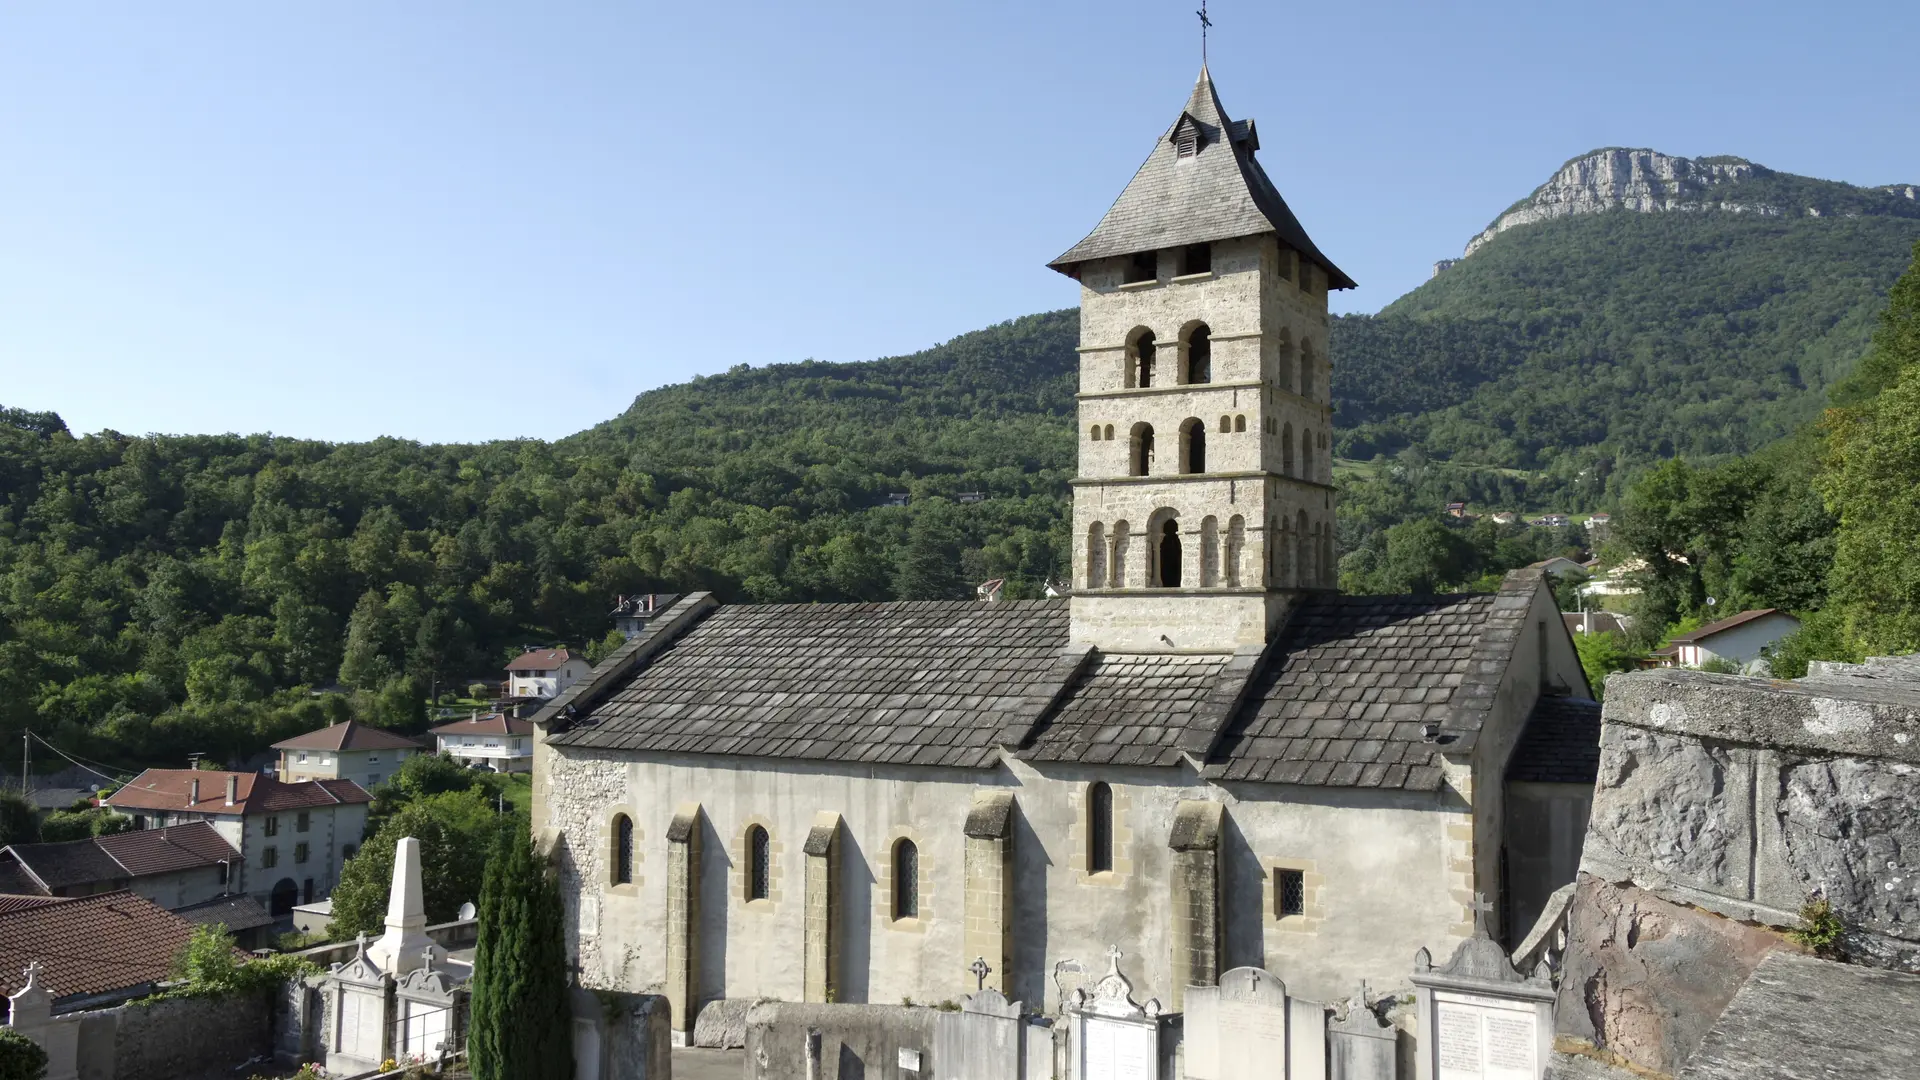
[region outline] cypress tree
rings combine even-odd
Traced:
[[[534,852],[528,834],[522,829],[506,830],[488,866],[478,913],[479,931],[471,989],[471,1015],[468,1039],[470,1069],[474,1080],[572,1080],[570,1000],[562,932],[563,913],[557,884]]]

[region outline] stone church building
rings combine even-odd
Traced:
[[[1259,164],[1255,123],[1229,120],[1204,69],[1189,100],[1095,230],[1050,265],[1082,283],[1079,476],[1074,482],[1072,596],[1040,601],[731,606],[689,594],[535,717],[534,829],[561,869],[569,941],[583,987],[667,994],[676,1031],[690,1031],[697,1007],[718,997],[888,1003],[957,1001],[978,979],[1037,1009],[1057,1009],[1056,964],[1098,969],[1116,944],[1139,991],[1171,1008],[1230,967],[1258,964],[1283,976],[1292,992],[1331,1001],[1357,986],[1404,987],[1416,949],[1446,956],[1472,929],[1476,893],[1493,900],[1497,934],[1523,934],[1548,891],[1574,878],[1597,748],[1598,712],[1546,580],[1516,571],[1495,595],[1342,597],[1335,588],[1328,294],[1354,284],[1315,246]]]

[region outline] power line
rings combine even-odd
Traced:
[[[121,782],[119,777],[107,774],[89,766],[84,762],[54,745],[35,733],[29,732],[31,738],[83,770],[116,784]],[[107,768],[114,767],[105,763],[95,763]]]

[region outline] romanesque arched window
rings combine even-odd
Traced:
[[[1158,560],[1159,586],[1167,588],[1177,588],[1181,586],[1182,570],[1182,547],[1177,520],[1169,519],[1162,525],[1158,542]]]
[[[894,919],[918,918],[919,872],[917,847],[911,839],[902,838],[895,843],[892,860],[893,879],[892,914]]]
[[[1290,476],[1294,475],[1294,433],[1289,421],[1284,427],[1281,435],[1282,447],[1282,470],[1284,475]]]
[[[1220,433],[1225,434],[1230,433],[1232,429],[1231,425],[1232,423],[1231,417],[1227,415],[1221,415],[1219,423],[1219,429]]]
[[[1295,387],[1295,373],[1297,362],[1294,348],[1288,331],[1284,328],[1279,332],[1277,344],[1279,383],[1284,388],[1292,391]]]
[[[1313,361],[1313,352],[1310,342],[1304,340],[1299,351],[1298,378],[1297,384],[1299,394],[1304,397],[1312,398],[1314,394]]]
[[[1111,552],[1109,562],[1110,582],[1112,588],[1126,588],[1128,581],[1127,570],[1131,538],[1128,522],[1123,519],[1116,522],[1112,529]]]
[[[614,817],[611,840],[611,880],[613,885],[626,885],[633,883],[634,847],[633,822],[627,814],[619,814]]]
[[[1108,424],[1104,426],[1102,437],[1103,441],[1111,441],[1115,436],[1115,430],[1113,424]]]
[[[1089,873],[1110,872],[1113,868],[1113,809],[1111,789],[1105,782],[1095,782],[1089,786],[1087,794],[1088,814],[1086,865]]]
[[[1141,327],[1134,330],[1130,336],[1126,351],[1125,386],[1129,388],[1150,388],[1153,384],[1156,348],[1154,335],[1151,330]]]
[[[1180,463],[1180,473],[1202,473],[1206,471],[1206,432],[1204,422],[1190,418],[1181,424]]]
[[[1154,445],[1154,434],[1152,425],[1142,422],[1134,424],[1130,434],[1129,459],[1129,475],[1138,476],[1148,476],[1151,472],[1155,454]]]
[[[746,837],[746,900],[751,901],[768,899],[770,895],[770,838],[766,829],[756,823],[748,829]]]
[[[1090,439],[1093,441],[1099,441],[1101,438],[1101,426],[1095,423],[1090,430]]]
[[[1318,478],[1314,465],[1314,446],[1311,433],[1303,429],[1301,441],[1302,478],[1310,481]]]
[[[1103,523],[1095,522],[1090,526],[1087,538],[1087,566],[1085,586],[1090,589],[1098,589],[1107,585],[1107,540]]]
[[[1237,433],[1242,433],[1246,431],[1246,419],[1244,415],[1236,415],[1234,418],[1234,431]]]
[[[1181,349],[1183,360],[1183,382],[1190,384],[1205,384],[1211,382],[1211,362],[1210,329],[1204,324],[1199,324],[1188,330]]]

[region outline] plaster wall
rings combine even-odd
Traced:
[[[361,844],[367,816],[367,803],[310,808],[309,827],[304,833],[298,830],[298,811],[291,810],[270,814],[251,814],[242,819],[237,842],[242,852],[240,876],[234,890],[247,893],[267,906],[274,886],[283,879],[294,881],[304,903],[306,878],[314,881],[313,899],[326,898],[337,881],[344,861],[344,846]],[[303,863],[296,861],[296,845],[303,842],[308,845],[308,860]],[[264,852],[270,847],[276,849],[275,866],[266,866]],[[267,819],[278,818],[277,835],[266,835]]]
[[[1763,650],[1799,628],[1799,621],[1785,614],[1776,613],[1719,633],[1696,646],[1682,646],[1678,660],[1689,666],[1698,666],[1713,657],[1722,658],[1744,667],[1760,659]]]
[[[958,1000],[975,987],[963,941],[964,823],[978,788],[1011,788],[1017,801],[1012,836],[1012,969],[1003,985],[1009,997],[1056,1009],[1052,965],[1069,957],[1100,970],[1108,945],[1117,944],[1140,995],[1173,1000],[1169,831],[1181,798],[1225,802],[1222,966],[1265,965],[1303,995],[1332,1000],[1364,976],[1376,986],[1402,985],[1415,949],[1448,950],[1457,942],[1458,907],[1449,897],[1447,821],[1434,794],[1262,785],[1214,786],[1185,770],[1037,769],[1017,761],[989,770],[908,770],[706,757],[616,758],[545,745],[535,788],[561,870],[570,941],[585,986],[628,992],[657,992],[665,982],[666,826],[679,804],[699,802],[704,849],[698,931],[701,1000],[763,996],[795,1001],[803,997],[803,840],[820,810],[842,815],[840,1003]],[[1087,873],[1083,796],[1096,778],[1114,788],[1116,858],[1112,872]],[[919,917],[895,921],[889,908],[893,845],[912,838],[920,854]],[[748,902],[742,869],[745,830],[754,823],[768,829],[773,844],[771,896]],[[611,821],[616,812],[633,816],[636,841],[634,883],[616,886],[609,881]],[[1281,867],[1304,873],[1309,899],[1304,914],[1280,917],[1274,888]]]
[[[163,908],[174,909],[214,899],[227,892],[226,886],[222,884],[220,868],[215,867],[200,867],[185,871],[134,878],[127,887],[135,893],[152,901]]]

